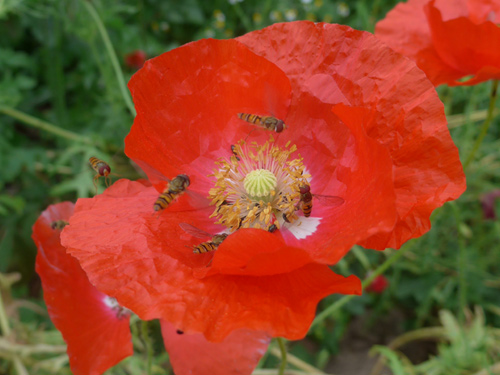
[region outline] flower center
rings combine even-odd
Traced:
[[[211,204],[217,206],[211,216],[218,218],[217,224],[225,225],[233,232],[240,228],[259,228],[271,231],[278,229],[285,223],[293,222],[298,218],[295,212],[302,206],[300,188],[308,184],[307,180],[310,176],[304,174],[303,159],[299,156],[294,158],[290,157],[297,149],[295,145],[291,146],[279,147],[274,145],[274,140],[271,135],[270,140],[261,145],[254,142],[250,145],[242,141],[235,145],[231,146],[232,155],[230,159],[220,159],[217,163],[217,168],[212,175],[216,180],[214,188],[210,190],[209,197]]]
[[[243,182],[246,192],[252,197],[262,197],[267,196],[275,189],[277,185],[277,181],[276,177],[273,173],[268,170],[264,169],[259,169],[251,171],[245,178]]]

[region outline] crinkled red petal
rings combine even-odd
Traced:
[[[248,330],[242,330],[234,331],[221,342],[217,343],[207,341],[203,335],[199,333],[188,334],[178,330],[169,322],[162,320],[161,326],[165,347],[169,355],[171,364],[176,375],[250,375],[267,349],[270,339],[266,333]]]
[[[465,178],[456,148],[448,132],[443,107],[433,87],[425,78],[424,74],[410,61],[386,47],[370,34],[354,30],[343,26],[302,22],[277,24],[265,29],[247,34],[239,39],[253,51],[274,63],[286,73],[292,84],[293,97],[302,95],[306,97],[312,92],[323,101],[336,106],[335,112],[351,131],[359,126],[363,126],[368,136],[386,148],[392,159],[397,212],[398,218],[396,224],[388,234],[383,229],[366,240],[360,239],[359,243],[365,246],[382,249],[388,246],[397,247],[409,239],[419,236],[430,229],[429,216],[433,210],[449,200],[458,198],[465,189]],[[314,128],[297,126],[304,135],[308,139]],[[360,108],[371,111],[369,117],[357,118]],[[328,85],[318,83],[325,80],[329,77]],[[305,46],[298,55],[298,46]],[[300,141],[296,142],[300,148]]]
[[[444,21],[440,11],[435,5],[435,0],[428,2],[424,9],[426,13],[431,33],[433,44],[439,56],[445,63],[454,68],[463,72],[463,76],[468,75],[476,75],[471,80],[464,82],[468,85],[475,84],[487,80],[500,78],[500,50],[498,47],[500,44],[500,28],[490,20],[481,24],[477,24],[465,17],[456,18],[448,21]]]
[[[60,330],[68,346],[68,353],[71,370],[76,375],[99,375],[133,353],[128,316],[118,316],[116,311],[110,308],[105,302],[106,295],[98,291],[89,281],[86,275],[75,258],[66,253],[66,249],[60,244],[60,236],[61,230],[51,228],[52,223],[59,220],[68,221],[73,212],[74,205],[70,201],[50,206],[42,214],[35,223],[33,227],[33,239],[38,248],[38,252],[36,260],[36,270],[41,279],[44,292],[44,297],[50,317],[57,329]]]
[[[411,0],[397,4],[395,8],[388,12],[385,18],[377,23],[375,29],[375,35],[392,48],[415,61],[435,86],[445,83],[452,82],[462,77],[464,73],[455,69],[445,63],[439,56],[433,45],[430,30],[424,10],[424,7],[430,0]]]
[[[435,1],[425,0],[411,0],[399,4],[387,14],[386,18],[377,23],[375,30],[377,36],[397,51],[414,60],[436,86],[445,83],[449,85],[471,85],[500,76],[499,69],[498,49],[492,46],[498,45],[498,36],[500,32],[494,23],[500,22],[499,5],[487,0],[439,0]],[[470,75],[475,75],[471,79],[461,82],[457,80]]]
[[[201,213],[197,211],[162,212],[154,216],[151,209],[158,192],[152,187],[146,187],[142,184],[121,179],[102,194],[91,199],[79,199],[76,210],[62,236],[63,243],[80,262],[93,284],[103,292],[116,298],[120,304],[132,310],[145,320],[158,318],[168,320],[185,332],[202,332],[209,341],[220,341],[234,330],[245,328],[266,332],[271,336],[298,339],[305,335],[314,316],[318,301],[331,293],[361,294],[360,281],[354,277],[345,278],[335,274],[326,266],[307,262],[307,254],[291,247],[283,246],[275,251],[271,234],[261,230],[262,236],[255,235],[257,230],[247,230],[251,243],[232,241],[231,235],[216,251],[212,263],[218,274],[200,279],[198,273],[201,265],[207,265],[213,254],[193,254],[191,246],[205,241],[194,237],[180,229],[179,222],[193,223]],[[237,254],[232,244],[244,250],[240,255],[244,261],[223,256],[218,261],[216,252]],[[198,229],[211,233],[209,215],[201,215],[206,217],[204,226]],[[276,267],[282,274],[272,269],[270,260],[284,263]],[[270,274],[259,277],[266,268]],[[236,275],[238,267],[243,271]],[[266,250],[270,259],[265,257]],[[290,250],[287,258],[286,249]],[[245,260],[248,266],[245,271]]]
[[[394,167],[394,178],[396,197],[396,205],[398,212],[398,221],[390,234],[380,233],[358,243],[363,246],[381,250],[387,247],[399,248],[408,239],[417,237],[428,231],[431,225],[429,217],[433,210],[449,200],[457,198],[466,189],[465,180],[455,147],[450,139],[442,109],[437,105],[434,111],[428,111],[426,118],[426,123],[419,123],[412,117],[423,115],[417,111],[406,115],[402,114],[399,120],[391,123],[386,122],[367,112],[365,108],[351,107],[339,104],[332,110],[347,124],[357,127],[361,119],[367,133],[387,145],[393,159]],[[436,92],[432,89],[421,95],[420,100],[429,104],[427,108],[431,109],[431,103]]]

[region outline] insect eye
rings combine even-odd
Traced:
[[[279,120],[276,125],[276,132],[279,133],[283,131],[285,127],[285,125],[283,121],[281,120]]]
[[[304,186],[300,186],[299,189],[300,194],[305,194],[309,192],[310,191],[310,187],[307,185],[302,185]]]
[[[108,175],[110,172],[110,167],[106,165],[99,167],[99,174],[103,176],[108,176]]]

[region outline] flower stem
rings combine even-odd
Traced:
[[[0,326],[2,333],[3,331],[3,336],[8,337],[10,334],[10,326],[9,326],[6,314],[3,303],[1,291],[0,292]]]
[[[18,356],[14,356],[13,360],[14,364],[14,366],[18,375],[29,375],[29,374],[26,368]]]
[[[492,87],[490,96],[490,100],[488,109],[486,119],[481,128],[480,133],[474,144],[472,149],[465,162],[464,163],[464,168],[465,170],[474,159],[477,152],[482,142],[488,131],[490,125],[492,121],[495,107],[495,103],[497,96],[497,89],[499,80],[494,80],[492,83]]]
[[[26,124],[34,127],[48,132],[67,139],[84,143],[89,144],[94,144],[94,142],[89,138],[85,136],[60,128],[55,125],[31,116],[12,108],[6,106],[0,105],[0,112],[5,114],[22,122]]]
[[[67,349],[66,345],[60,345],[38,344],[31,345],[25,344],[17,344],[4,338],[0,338],[0,353],[9,353],[13,355],[18,355],[22,357],[44,354],[59,354],[66,353]]]
[[[376,277],[383,273],[394,263],[400,258],[412,247],[412,242],[407,244],[393,254],[381,265],[365,279],[362,283],[363,289],[370,285]],[[320,313],[316,317],[312,323],[310,329],[314,328],[316,326],[330,316],[337,310],[348,302],[356,296],[354,295],[348,295],[343,297],[336,301]]]
[[[481,110],[466,114],[459,114],[447,116],[448,124],[448,129],[453,129],[462,126],[471,122],[476,122],[485,120],[487,116],[487,110]],[[493,112],[493,116],[497,116],[500,112],[497,108]]]
[[[141,333],[145,347],[147,360],[146,361],[146,373],[147,375],[151,375],[152,365],[153,350],[151,340],[149,336],[148,327],[148,322],[146,321],[142,321],[141,324]]]
[[[317,368],[304,361],[289,353],[287,353],[287,362],[297,368],[306,373],[312,373],[324,375],[326,374]],[[271,348],[269,352],[274,356],[280,358],[282,357],[281,352],[278,348]]]
[[[126,86],[123,76],[116,54],[114,50],[108,34],[96,10],[93,6],[90,1],[80,0],[84,5],[96,24],[103,41],[117,78],[119,88],[124,99],[126,105],[134,117],[136,116],[136,111]]]
[[[283,375],[287,364],[287,353],[284,339],[280,337],[277,337],[276,339],[278,343],[280,349],[281,355],[281,363],[279,368],[278,375]]]

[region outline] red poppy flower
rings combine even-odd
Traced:
[[[330,293],[360,293],[359,279],[336,276],[325,264],[334,264],[356,243],[375,248],[395,247],[430,230],[429,216],[433,209],[464,192],[465,181],[458,154],[447,130],[443,108],[432,86],[415,64],[389,49],[370,34],[337,25],[297,22],[277,25],[248,34],[237,40],[203,40],[186,45],[148,61],[129,83],[138,113],[126,142],[126,153],[145,170],[153,186],[121,179],[97,198],[79,200],[62,240],[70,253],[78,258],[93,284],[144,319],[163,318],[186,332],[202,332],[209,341],[219,341],[236,329],[252,329],[291,339],[303,338],[314,315],[317,302]]]
[[[41,278],[45,299],[50,317],[54,324],[61,332],[67,344],[71,370],[76,375],[96,375],[101,374],[124,358],[133,354],[129,322],[129,313],[118,305],[115,300],[98,291],[90,282],[76,259],[69,255],[61,245],[59,239],[61,231],[73,213],[74,206],[70,201],[50,206],[39,218],[33,226],[33,238],[38,248],[36,263],[36,269]],[[184,334],[167,321],[161,321],[162,332],[167,350],[176,375],[217,374],[250,374],[266,350],[269,343],[269,337],[262,332],[240,330],[232,333],[223,342],[215,344],[206,341],[202,334]]]
[[[44,292],[44,297],[50,317],[56,328],[60,330],[68,346],[68,353],[71,370],[76,375],[97,375],[102,373],[119,362],[124,358],[133,354],[129,322],[129,315],[118,306],[115,300],[98,291],[90,282],[76,259],[66,253],[65,248],[60,245],[60,232],[73,213],[74,206],[70,201],[50,206],[42,214],[35,223],[33,227],[33,239],[38,248],[38,253],[36,259],[36,270],[41,279]]]
[[[375,30],[377,36],[397,51],[413,59],[436,86],[445,83],[452,86],[457,85],[473,85],[487,80],[500,78],[500,30],[497,26],[500,22],[500,2],[490,0],[410,0],[405,3],[401,3],[388,13],[385,19],[377,23]],[[461,82],[457,80],[470,76],[474,76],[468,80]]]
[[[373,292],[379,294],[383,292],[389,285],[389,283],[386,277],[382,275],[378,275],[373,281],[366,289],[367,292]]]
[[[146,60],[146,54],[144,51],[140,50],[136,50],[126,55],[125,56],[125,63],[129,68],[137,70],[141,68],[144,64]]]

